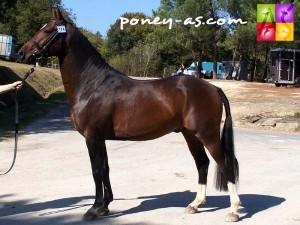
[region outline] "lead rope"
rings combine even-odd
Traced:
[[[19,125],[19,103],[18,105],[19,99],[19,93],[17,89],[16,88],[15,99],[15,137],[14,152],[13,159],[11,165],[7,171],[3,173],[0,173],[0,175],[4,175],[9,173],[12,169],[14,166],[16,160],[17,154],[18,137]],[[22,79],[22,84],[23,84],[30,74],[34,72],[34,67],[25,73],[25,74]]]

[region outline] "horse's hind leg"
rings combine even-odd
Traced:
[[[198,212],[198,206],[206,203],[206,193],[207,177],[209,162],[209,160],[206,154],[203,144],[198,140],[194,134],[188,130],[183,130],[182,133],[184,136],[187,142],[190,151],[195,161],[198,172],[198,188],[196,197],[193,202],[190,203],[186,209],[185,212],[189,214],[193,214]]]
[[[240,205],[240,201],[237,190],[236,183],[236,175],[234,169],[234,165],[235,167],[237,162],[235,157],[228,157],[222,150],[221,140],[218,138],[205,138],[204,144],[213,158],[216,162],[218,167],[216,179],[216,187],[220,190],[228,190],[230,195],[230,201],[231,205],[228,213],[226,217],[226,222],[234,222],[238,221],[239,217],[237,211],[237,210]]]
[[[111,188],[109,177],[109,169],[107,153],[106,148],[105,141],[100,140],[96,139],[88,138],[87,137],[86,142],[88,148],[91,164],[96,191],[95,201],[93,205],[84,215],[83,219],[88,220],[93,220],[97,218],[97,216],[102,216],[106,215],[109,211],[108,207],[109,203],[113,200],[113,194]]]

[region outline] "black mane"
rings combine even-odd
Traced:
[[[71,24],[71,25],[73,29],[71,32],[72,36],[72,45],[77,45],[79,49],[81,50],[76,52],[81,54],[78,57],[82,58],[82,62],[84,62],[84,65],[88,66],[92,65],[96,67],[100,70],[105,70],[106,73],[110,71],[109,75],[110,74],[120,75],[128,77],[124,74],[115,69],[109,65],[107,61],[103,58],[100,52],[95,48],[84,34],[82,34],[78,28]]]

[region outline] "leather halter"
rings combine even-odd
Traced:
[[[44,57],[45,52],[46,52],[48,47],[58,36],[64,34],[57,31],[59,30],[56,30],[54,34],[49,37],[44,43],[40,45],[39,43],[32,38],[30,40],[37,49],[33,54],[32,56],[36,58],[40,58]],[[64,23],[60,25],[56,24],[55,21],[50,21],[53,22],[54,22],[56,26],[60,26],[64,25],[65,27],[65,23]]]

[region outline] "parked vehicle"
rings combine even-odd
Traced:
[[[2,58],[8,60],[14,61],[16,56],[15,49],[16,45],[15,40],[12,36],[4,34],[0,34],[0,58]]]
[[[191,63],[191,66],[187,68],[183,71],[183,74],[188,75],[195,76],[196,77],[197,76],[196,72],[196,68],[193,63],[192,65]]]
[[[300,50],[290,49],[274,49],[272,50],[271,51],[271,62],[270,69],[271,79],[273,83],[274,83],[276,87],[289,85],[293,85],[300,86]]]
[[[201,75],[202,78],[211,79],[213,78],[213,62],[202,62],[202,66]],[[186,69],[185,69],[183,73],[187,75],[197,76],[196,71],[195,63],[193,63]],[[221,77],[221,69],[222,63],[217,62],[217,78],[220,79]]]

